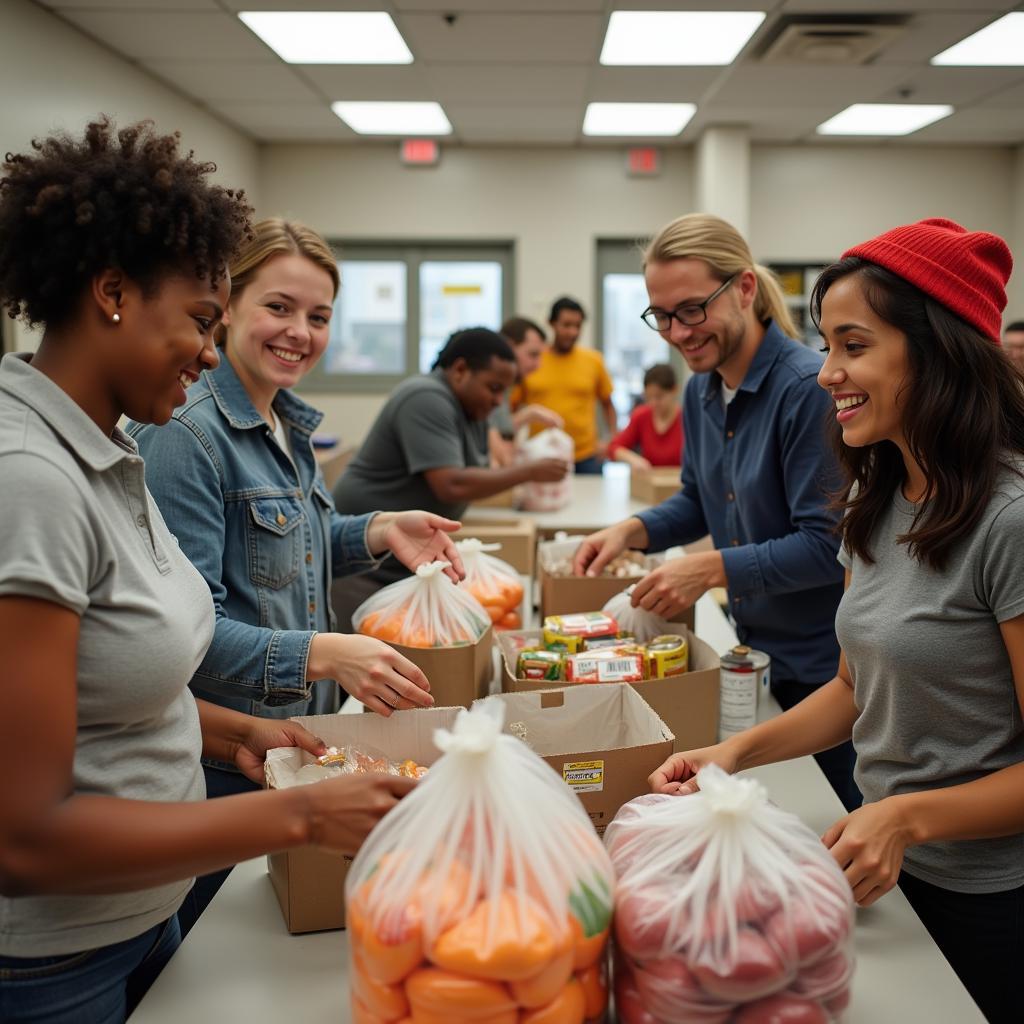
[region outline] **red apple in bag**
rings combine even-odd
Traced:
[[[787,960],[794,959],[800,965],[811,963],[823,955],[839,946],[848,936],[850,924],[848,915],[831,906],[814,905],[805,900],[794,900],[789,905],[776,912],[768,921],[765,927],[765,935]]]
[[[712,964],[698,960],[692,966],[693,973],[703,988],[715,997],[727,1001],[743,1002],[766,995],[784,986],[792,976],[779,954],[759,932],[745,925],[739,929],[736,943],[727,962]]]
[[[844,989],[848,988],[853,969],[852,959],[847,955],[845,948],[839,948],[834,952],[827,954],[811,964],[800,967],[793,986],[795,990],[811,998],[827,999]]]
[[[663,956],[671,917],[666,911],[666,902],[671,894],[663,886],[637,888],[631,891],[627,890],[616,902],[614,921],[616,939],[624,951],[636,960],[645,960]]]
[[[735,1024],[828,1024],[830,1018],[819,1002],[787,992],[766,997],[740,1008],[734,1019]]]

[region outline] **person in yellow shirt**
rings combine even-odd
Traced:
[[[563,296],[553,304],[549,319],[552,332],[552,345],[543,352],[539,366],[518,385],[512,397],[513,409],[528,405],[544,406],[560,415],[564,422],[564,429],[575,442],[575,473],[600,474],[604,451],[598,437],[596,405],[601,405],[610,437],[618,433],[617,416],[611,400],[612,383],[599,352],[576,345],[586,316],[578,301]]]

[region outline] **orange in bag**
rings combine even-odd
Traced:
[[[427,1013],[474,1021],[516,1011],[516,1006],[506,986],[496,982],[471,978],[433,967],[426,967],[413,972],[406,981],[405,988],[414,1015]]]
[[[512,982],[510,986],[512,995],[518,1005],[527,1008],[538,1008],[550,1003],[566,985],[572,976],[573,966],[573,948],[568,946],[537,974],[523,980]]]
[[[584,934],[583,927],[575,915],[570,915],[570,925],[573,937],[574,951],[574,970],[580,971],[593,967],[599,960],[605,948],[608,938],[608,928],[606,927],[595,934],[588,936]]]
[[[608,994],[608,988],[602,964],[599,964],[580,972],[577,976],[579,980],[584,994],[585,1004],[585,1018],[589,1019],[597,1017],[603,1012],[607,1004]]]
[[[409,1004],[405,992],[400,985],[385,984],[375,979],[368,971],[360,955],[356,953],[353,957],[353,968],[351,974],[351,986],[354,997],[372,1014],[384,1021],[396,1021],[409,1015]]]
[[[556,955],[556,942],[545,916],[534,905],[530,897],[518,896],[510,890],[502,890],[497,901],[482,899],[473,912],[440,936],[429,951],[429,959],[440,966],[475,977],[499,980],[522,980],[536,974]]]
[[[520,1017],[520,1024],[583,1024],[585,1017],[585,996],[579,980],[573,979],[566,985],[552,1002],[541,1008],[524,1012]]]
[[[519,628],[521,621],[518,611],[523,600],[524,589],[517,572],[511,565],[494,557],[489,552],[500,550],[501,544],[485,544],[473,537],[457,542],[457,547],[463,559],[466,575],[464,586],[484,607],[493,623],[500,628]],[[509,618],[514,615],[516,624]]]

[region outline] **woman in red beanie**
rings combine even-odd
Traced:
[[[816,283],[811,305],[828,353],[818,379],[834,398],[835,414],[830,427],[848,484],[840,498],[846,590],[835,621],[842,652],[836,678],[787,713],[714,747],[674,755],[651,778],[653,788],[668,792],[692,792],[696,770],[711,760],[731,771],[813,753],[852,737],[864,806],[836,822],[822,838],[845,871],[859,905],[870,905],[897,883],[990,1022],[1024,1020],[1024,998],[1017,976],[1024,954],[1024,549],[1024,381],[999,349],[1000,318],[1013,259],[1003,240],[938,218],[895,229],[846,252]]]

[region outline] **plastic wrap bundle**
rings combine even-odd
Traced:
[[[602,610],[616,620],[621,631],[632,635],[638,644],[648,643],[660,636],[681,631],[678,623],[673,623],[645,609],[631,606],[631,596],[635,587],[631,586],[626,590],[613,596],[604,606]]]
[[[443,571],[450,563],[439,561],[418,566],[414,575],[384,587],[361,604],[352,615],[353,626],[359,632],[389,642],[420,648],[457,646],[477,642],[491,623],[486,610],[466,588],[455,584]]]
[[[520,611],[524,590],[518,572],[510,565],[491,554],[501,549],[501,544],[486,544],[475,538],[468,538],[455,543],[463,560],[466,576],[462,584],[481,604],[487,612],[492,623],[499,629],[519,629],[523,625]]]
[[[698,772],[699,792],[690,796],[646,795],[625,805],[606,831],[605,840],[617,877],[615,917],[615,999],[620,1022],[627,1024],[824,1024],[840,1019],[847,1005],[853,968],[852,935],[854,904],[846,878],[817,836],[795,816],[770,803],[762,786],[754,780],[730,776],[713,764]]]
[[[555,772],[521,741],[502,732],[504,705],[493,698],[460,713],[452,730],[438,730],[434,740],[443,754],[423,781],[371,833],[349,871],[345,889],[350,937],[353,1022],[363,1024],[410,1020],[417,1024],[576,1024],[603,1019],[607,1005],[606,948],[612,901],[612,871],[610,861],[578,799]]]
[[[560,510],[572,501],[573,475],[572,468],[574,460],[575,447],[572,438],[562,430],[555,428],[548,428],[531,437],[523,437],[521,433],[516,440],[516,460],[521,463],[544,458],[562,459],[570,467],[569,472],[562,480],[555,482],[526,482],[522,488],[521,505],[525,510],[550,512]]]

